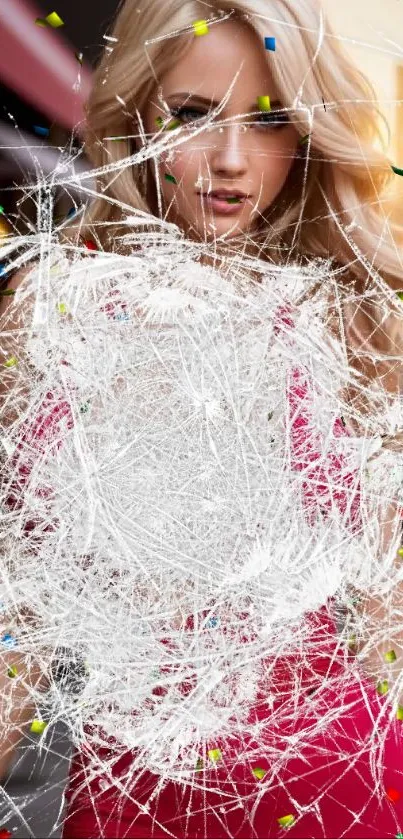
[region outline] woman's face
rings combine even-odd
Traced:
[[[160,155],[156,162],[166,218],[176,223],[191,236],[205,240],[223,236],[227,238],[249,230],[261,219],[261,215],[275,200],[282,188],[293,163],[299,136],[285,113],[277,112],[282,106],[268,66],[272,53],[266,54],[255,33],[239,21],[225,21],[210,27],[208,35],[196,36],[188,53],[162,76],[152,95],[143,117],[145,131],[148,137],[160,132],[156,118],[179,120],[182,127],[180,134],[189,133],[188,139],[171,151]],[[229,98],[219,116],[207,127],[208,113],[221,102],[232,86]],[[271,111],[260,110],[257,100],[262,96],[270,96]],[[228,191],[227,197],[209,197],[210,192]],[[190,135],[205,121],[205,128],[195,136]],[[234,195],[237,191],[247,197],[238,200]],[[175,183],[166,179],[165,175],[173,176]],[[162,101],[168,105],[168,114]]]

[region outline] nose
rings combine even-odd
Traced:
[[[247,170],[249,153],[245,139],[246,135],[245,126],[237,124],[221,127],[215,132],[214,145],[210,158],[210,162],[211,168],[215,174],[233,178],[242,176]]]

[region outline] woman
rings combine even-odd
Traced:
[[[193,2],[150,0],[142,5],[123,4],[112,32],[113,44],[99,65],[88,104],[86,150],[95,167],[107,167],[98,177],[102,192],[79,222],[70,224],[73,241],[78,233],[89,247],[123,252],[124,214],[135,208],[155,217],[155,229],[170,221],[200,246],[201,259],[208,264],[220,261],[231,269],[242,256],[246,265],[254,256],[280,264],[330,256],[338,270],[338,294],[329,299],[328,325],[336,336],[347,329],[351,365],[369,381],[377,376],[391,393],[398,392],[402,378],[402,350],[399,302],[395,292],[401,289],[401,266],[392,231],[379,217],[379,197],[391,176],[387,157],[374,146],[380,138],[375,98],[367,81],[350,63],[322,19],[319,7],[310,0],[291,5],[287,0],[253,0],[235,5],[209,3],[207,28],[194,22],[206,19],[206,7]],[[170,783],[160,791],[156,774],[144,773],[133,789],[125,790],[118,778],[132,760],[128,753],[113,767],[115,786],[106,790],[86,775],[86,756],[77,754],[72,762],[64,838],[105,836],[274,837],[288,831],[294,837],[381,837],[398,833],[403,820],[399,789],[402,748],[397,726],[388,737],[383,761],[385,790],[376,800],[371,791],[372,776],[363,747],[378,700],[368,683],[366,697],[352,685],[344,700],[349,709],[333,731],[316,740],[314,751],[293,757],[268,791],[260,793],[247,753],[229,775],[220,763],[214,771],[214,785],[222,790],[220,801],[208,785],[195,791]],[[315,671],[321,679],[341,666],[327,637],[331,629],[324,614],[317,616],[311,631],[319,648]],[[252,741],[248,744],[261,778],[272,769],[269,758]],[[291,408],[306,397],[306,382],[297,377],[287,393]],[[365,420],[366,389],[359,385],[347,395]],[[397,510],[388,510],[384,522],[385,544],[396,532]],[[369,675],[379,676],[379,652],[371,650],[366,660]],[[293,425],[294,456],[306,429]],[[329,708],[339,700],[330,687],[324,700]],[[382,602],[366,602],[367,614],[382,610]],[[275,38],[275,51],[264,51],[264,37]],[[110,757],[114,750],[100,750],[99,759]],[[235,741],[227,746],[233,755],[239,746]],[[266,707],[258,722],[271,718]],[[397,445],[397,435],[384,445]],[[386,300],[388,308],[385,319],[382,306]],[[141,233],[134,241],[141,248]],[[133,153],[140,166],[133,167]]]

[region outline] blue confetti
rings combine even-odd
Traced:
[[[219,624],[219,618],[217,617],[211,617],[208,621],[207,623],[207,627],[210,628],[216,628]]]
[[[15,647],[16,645],[16,640],[8,633],[2,636],[1,643],[9,648]]]
[[[49,128],[44,127],[40,126],[33,126],[35,133],[40,136],[47,137],[49,136]]]
[[[266,50],[275,51],[275,38],[273,37],[265,37],[265,48]]]

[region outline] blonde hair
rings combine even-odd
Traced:
[[[403,328],[396,291],[403,288],[400,257],[394,236],[403,230],[381,217],[382,199],[393,175],[382,131],[385,126],[371,83],[353,64],[327,23],[323,23],[321,7],[313,0],[231,0],[210,0],[208,5],[192,0],[125,0],[112,27],[112,52],[106,50],[95,72],[92,90],[86,106],[85,153],[96,170],[133,155],[132,139],[136,112],[141,114],[159,77],[189,48],[194,38],[192,22],[206,17],[211,25],[231,15],[253,28],[261,40],[268,34],[276,38],[276,50],[267,54],[283,106],[303,114],[296,127],[301,134],[311,133],[311,148],[301,145],[284,187],[253,236],[262,257],[280,262],[293,258],[330,257],[340,267],[339,286],[351,296],[352,287],[362,299],[358,309],[348,313],[356,348],[355,362],[372,377],[380,374],[368,359],[374,347],[385,356],[395,356],[391,367],[396,368],[396,355],[403,354]],[[87,207],[80,223],[73,221],[67,226],[85,239],[96,237],[101,247],[112,250],[118,247],[122,207],[152,212],[149,199],[150,179],[145,189],[137,170],[129,162],[118,173],[97,176],[99,196]],[[389,330],[384,330],[385,312],[378,292],[363,302],[367,282],[375,272],[377,289],[388,298]],[[388,387],[401,386],[401,369],[388,380]],[[313,104],[321,108],[314,109],[312,125],[309,120]],[[113,136],[126,138],[117,141],[104,138]],[[396,318],[391,324],[390,315],[394,310]],[[321,99],[328,103],[325,113]]]

